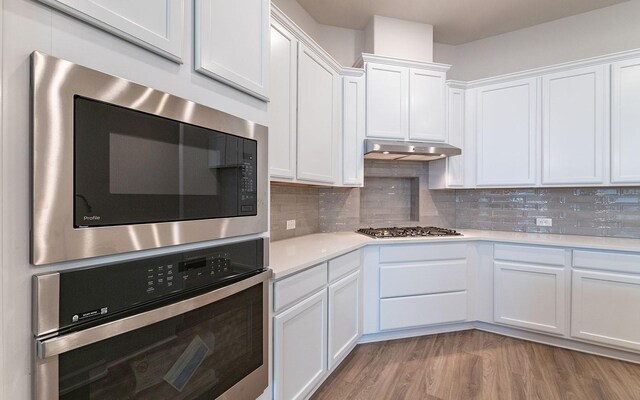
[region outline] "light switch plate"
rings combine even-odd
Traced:
[[[295,229],[296,227],[296,220],[287,220],[286,223],[286,229],[288,230]]]

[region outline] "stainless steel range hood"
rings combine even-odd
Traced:
[[[423,161],[430,161],[461,154],[461,149],[444,143],[428,142],[414,142],[367,139],[365,141],[365,159],[390,160]]]

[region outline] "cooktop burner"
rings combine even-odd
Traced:
[[[424,227],[416,226],[414,227],[401,227],[379,228],[362,228],[357,230],[357,232],[377,239],[382,238],[409,237],[432,236],[461,236],[461,234],[454,230],[436,227]]]

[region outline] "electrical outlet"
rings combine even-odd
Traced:
[[[536,225],[539,226],[551,227],[552,225],[552,218],[536,218]]]
[[[296,227],[296,220],[287,220],[286,223],[286,229],[288,230],[295,229]]]

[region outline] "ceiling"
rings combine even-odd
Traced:
[[[554,20],[623,2],[628,0],[297,0],[319,23],[353,29],[363,30],[372,15],[378,15],[434,25],[434,42],[456,45]]]

